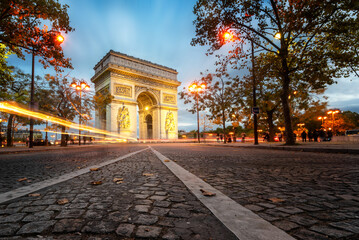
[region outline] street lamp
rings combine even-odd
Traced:
[[[30,104],[30,110],[33,111],[34,109],[34,83],[35,67],[35,63],[34,65],[35,59],[35,51],[38,51],[34,48],[32,49],[27,49],[32,51],[32,68],[31,85]],[[33,148],[33,131],[34,119],[32,118],[30,118],[30,125],[29,144],[29,148]],[[64,37],[60,34],[57,34],[54,38],[54,43],[56,44],[60,44],[64,41]]]
[[[254,54],[254,45],[252,40],[250,40],[251,44],[251,52],[252,72],[252,85],[253,91],[252,89],[253,100],[253,104],[252,111],[253,115],[254,131],[254,145],[258,145],[258,126],[257,119],[258,109],[256,101],[256,81],[255,72],[254,67],[255,69]],[[225,31],[222,36],[224,39],[224,40],[228,42],[228,41],[239,40],[239,38],[235,36],[230,32],[229,31]]]
[[[85,89],[86,91],[90,89],[90,87],[85,81],[81,81],[79,82],[73,81],[70,86],[75,89],[77,93],[78,93],[80,98],[79,113],[79,145],[81,145],[81,130],[82,116],[81,111],[82,97],[82,93]]]
[[[318,120],[321,120],[322,122],[322,126],[324,124],[324,120],[328,118],[325,116],[320,116],[319,115]]]
[[[199,103],[199,93],[205,90],[206,86],[204,83],[200,84],[194,83],[189,86],[189,90],[190,92],[195,94],[196,98],[196,102],[197,120],[197,125],[198,129],[197,133],[198,137],[198,143],[200,143],[200,139],[199,122],[199,111],[198,107]]]
[[[341,113],[340,112],[340,110],[331,110],[326,113],[329,115],[331,114],[332,116],[332,131],[334,135],[334,128],[335,114]]]

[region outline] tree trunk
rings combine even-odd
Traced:
[[[225,113],[223,109],[222,113],[222,117],[223,129],[224,139],[224,143],[227,143],[226,133],[225,120]]]
[[[13,145],[12,130],[12,128],[14,116],[15,115],[11,114],[10,115],[8,119],[7,130],[7,147],[12,147]]]
[[[66,128],[65,126],[61,126],[61,146],[66,147],[67,145],[66,138],[66,134],[65,132]]]
[[[273,121],[273,114],[275,109],[270,109],[272,110],[266,111],[267,116],[267,120],[269,133],[269,140],[270,142],[274,142],[274,138],[275,132]]]
[[[282,57],[282,89],[281,100],[283,109],[283,113],[285,122],[285,131],[286,145],[294,145],[295,143],[295,138],[294,138],[292,125],[291,118],[291,113],[288,99],[289,95],[289,87],[290,81],[289,72],[286,59]]]

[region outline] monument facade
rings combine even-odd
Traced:
[[[177,79],[177,71],[173,69],[130,56],[111,50],[94,66],[95,74],[90,80],[95,84],[95,92],[103,92],[107,89],[114,97],[112,103],[108,105],[101,115],[97,111],[95,122],[97,128],[104,129],[111,132],[119,133],[123,138],[130,139],[137,139],[137,135],[141,139],[178,139],[177,87],[181,84]]]

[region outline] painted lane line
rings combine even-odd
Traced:
[[[221,192],[188,171],[172,161],[164,161],[169,159],[157,151],[150,147],[155,154],[161,161],[165,165],[176,175],[197,198],[232,232],[236,235],[238,239],[249,240],[294,240],[294,238],[265,220],[246,208],[242,206]],[[210,197],[203,196],[201,189],[217,194],[216,196]]]
[[[31,185],[22,187],[0,194],[0,204],[7,201],[15,199],[47,187],[66,181],[86,173],[90,172],[91,167],[92,168],[100,168],[105,166],[119,161],[123,159],[127,158],[143,151],[148,150],[148,148],[144,148],[144,149],[133,152],[120,157],[115,159],[110,160],[94,165],[85,168],[69,173],[50,179],[35,183]]]

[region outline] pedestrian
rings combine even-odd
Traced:
[[[281,132],[280,134],[279,132],[278,137],[279,142],[282,142],[282,137],[283,137]]]
[[[318,136],[318,131],[316,130],[315,129],[313,134],[314,142],[318,142],[318,138],[319,134]]]
[[[223,135],[221,133],[220,138],[221,142],[223,139]]]
[[[232,141],[231,137],[228,138],[228,143],[231,143]]]
[[[313,138],[313,132],[312,131],[308,131],[308,141],[311,142],[312,142]]]
[[[320,141],[321,142],[325,141],[326,134],[325,133],[322,129],[319,131],[319,135]]]
[[[328,131],[328,141],[331,141],[333,136],[332,131]]]
[[[301,134],[302,142],[306,142],[307,134],[305,130],[303,130],[303,132]]]
[[[269,136],[268,132],[266,132],[263,137],[263,141],[265,141],[269,142]]]
[[[246,134],[244,132],[241,134],[242,138],[242,143],[245,143]]]

